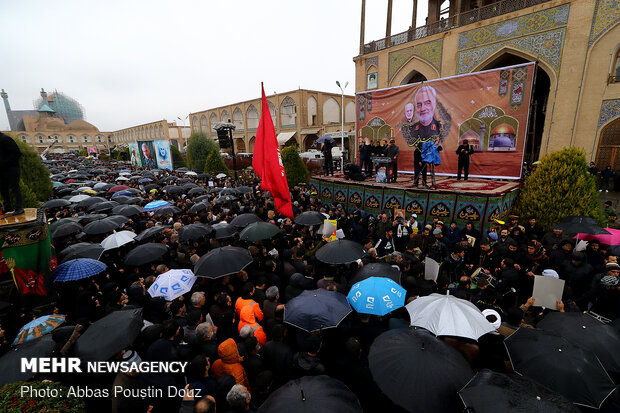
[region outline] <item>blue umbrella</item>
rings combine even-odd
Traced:
[[[63,323],[64,323],[66,317],[63,315],[47,315],[38,318],[24,325],[14,340],[13,345],[21,344],[38,338],[50,332]]]
[[[114,193],[111,198],[112,199],[116,198],[118,196],[131,196],[134,194],[131,192],[126,190],[122,190]]]
[[[107,183],[101,182],[98,183],[93,186],[93,189],[97,189],[96,190],[104,187],[108,184]]]
[[[156,201],[153,201],[145,205],[144,210],[145,211],[153,211],[163,207],[171,205],[167,201],[159,200]]]
[[[399,285],[390,278],[374,277],[370,277],[353,285],[347,297],[350,304],[358,313],[369,314],[382,316],[404,306],[406,291]]]
[[[107,266],[100,261],[88,258],[79,258],[64,262],[55,269],[52,275],[53,275],[54,281],[59,282],[73,281],[91,277],[104,271]]]
[[[318,143],[323,143],[327,141],[335,142],[334,141],[334,140],[331,136],[325,135],[323,136],[322,136],[315,141]]]
[[[188,269],[181,269],[177,270],[170,270],[158,276],[154,283],[151,286],[148,291],[152,297],[164,297],[166,301],[171,301],[190,291],[196,279],[192,271]]]
[[[352,311],[347,299],[342,293],[322,289],[304,291],[298,296],[287,302],[284,309],[284,322],[295,326],[308,332],[312,332],[330,328],[337,327],[344,318]]]
[[[147,183],[152,182],[152,179],[148,178],[143,178],[138,181],[140,183]]]

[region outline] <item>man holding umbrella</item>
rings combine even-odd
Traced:
[[[24,212],[23,207],[23,198],[20,187],[20,176],[21,172],[19,162],[22,154],[16,142],[9,136],[0,132],[0,194],[3,200],[4,213],[8,215],[18,215]],[[11,197],[11,191],[15,199],[15,208],[14,211]]]

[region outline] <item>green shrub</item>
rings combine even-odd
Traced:
[[[590,216],[602,223],[603,217],[593,176],[587,173],[587,163],[584,151],[576,148],[568,148],[547,154],[536,169],[526,180],[520,191],[512,212],[523,217],[534,216],[546,231],[566,216],[577,215]]]
[[[174,145],[170,145],[170,149],[173,163],[173,169],[177,169],[183,167],[188,167],[187,162],[186,162],[178,148]]]
[[[308,182],[310,174],[308,169],[302,160],[296,148],[292,146],[281,149],[281,155],[285,171],[289,188],[292,188],[296,185],[302,183],[304,184]]]
[[[219,147],[214,140],[210,139],[203,132],[193,132],[189,139],[187,147],[187,159],[190,169],[199,169],[203,168],[210,153],[215,149],[219,152]]]
[[[86,148],[84,148],[80,149],[77,153],[77,156],[84,156],[84,157],[88,156],[88,153]]]
[[[206,160],[204,167],[204,171],[211,174],[224,173],[230,176],[230,171],[227,167],[218,149],[214,147],[209,154]]]
[[[26,185],[31,189],[40,201],[47,201],[52,195],[52,182],[49,176],[49,171],[43,164],[39,155],[28,145],[16,139],[16,141],[22,153],[20,160],[21,177]]]
[[[0,411],[10,413],[37,413],[41,412],[68,413],[81,413],[86,411],[86,407],[83,399],[75,396],[67,396],[69,388],[57,382],[40,382],[36,381],[28,382],[21,381],[8,384],[0,389]],[[21,398],[20,393],[21,386],[26,386],[35,389],[57,389],[59,393],[63,397],[30,397],[26,394]]]

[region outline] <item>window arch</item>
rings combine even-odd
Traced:
[[[82,142],[85,143],[89,143],[91,142],[91,138],[90,135],[86,134],[85,134],[83,135],[82,136]]]
[[[228,119],[230,119],[230,116],[226,109],[221,112],[221,118],[220,118],[222,122],[228,122]]]
[[[259,124],[259,118],[257,108],[252,104],[251,103],[246,112],[247,125],[248,129],[257,129]]]
[[[102,135],[97,135],[96,137],[96,141],[97,143],[101,143],[105,142],[103,140],[104,136]]]
[[[280,106],[280,114],[281,126],[294,126],[296,123],[296,104],[294,100],[290,96],[286,96],[282,102]]]
[[[163,125],[159,125],[159,137],[160,139],[164,139],[165,135],[164,137],[164,130]]]
[[[354,102],[350,102],[345,105],[345,122],[355,122],[356,120],[355,115],[356,117],[356,109],[355,104]]]
[[[317,103],[316,99],[312,96],[310,96],[307,101],[307,108],[308,124],[309,126],[313,126],[317,125]]]
[[[207,117],[204,115],[202,115],[200,119],[200,128],[201,132],[207,133],[208,131],[208,126]]]
[[[61,135],[57,134],[50,135],[54,141],[54,142],[59,143],[63,143],[63,137]]]
[[[45,135],[39,134],[35,136],[35,140],[37,144],[44,144],[46,142],[46,138]]]
[[[242,130],[244,130],[244,127],[243,114],[240,108],[235,108],[233,112],[233,117],[232,119],[237,131]]]
[[[192,122],[192,128],[194,132],[198,132],[199,130],[199,124],[198,119],[197,117],[193,117]]]
[[[210,116],[211,131],[212,131],[215,124],[218,123],[218,118],[216,113],[212,113]]]
[[[19,137],[20,140],[25,143],[30,144],[30,137],[26,134],[20,134]]]
[[[332,97],[330,97],[324,102],[323,107],[323,124],[336,123],[340,123],[340,106],[338,102]]]
[[[612,62],[612,67],[610,79],[610,83],[616,83],[620,82],[620,46],[618,46]]]
[[[271,117],[274,122],[274,126],[276,122],[276,108],[274,104],[270,101],[268,101],[268,105]]]

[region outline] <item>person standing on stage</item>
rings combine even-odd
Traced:
[[[18,215],[24,212],[23,207],[23,198],[20,186],[20,176],[21,172],[19,164],[19,160],[22,155],[21,151],[14,139],[4,133],[0,133],[0,193],[3,200],[4,214],[14,215]],[[11,197],[11,191],[15,199],[15,209],[14,211]]]
[[[390,142],[385,151],[385,156],[390,158],[390,162],[387,167],[392,171],[391,177],[387,181],[396,182],[397,177],[398,161],[398,157],[400,153],[399,148],[395,143],[395,140],[392,138]]]
[[[370,145],[368,140],[364,140],[360,138],[359,150],[360,162],[360,167],[367,176],[372,175],[372,164],[371,160],[372,154],[372,146]]]
[[[333,166],[332,147],[332,142],[328,138],[323,144],[321,151],[324,156],[324,168],[325,176],[331,175],[332,177],[334,174]]]
[[[473,153],[473,147],[468,144],[468,140],[464,139],[461,145],[458,146],[456,153],[458,156],[458,169],[457,180],[461,180],[461,173],[463,170],[464,176],[464,180],[466,181],[468,180],[468,176],[470,161],[470,157]]]
[[[439,152],[443,150],[442,146],[440,145],[438,140],[435,141],[427,141],[422,144],[421,156],[423,161],[423,170],[428,169],[431,175],[431,189],[437,189],[436,185],[435,176],[435,165],[441,165],[441,158]],[[423,180],[423,187],[428,188],[426,180]]]

